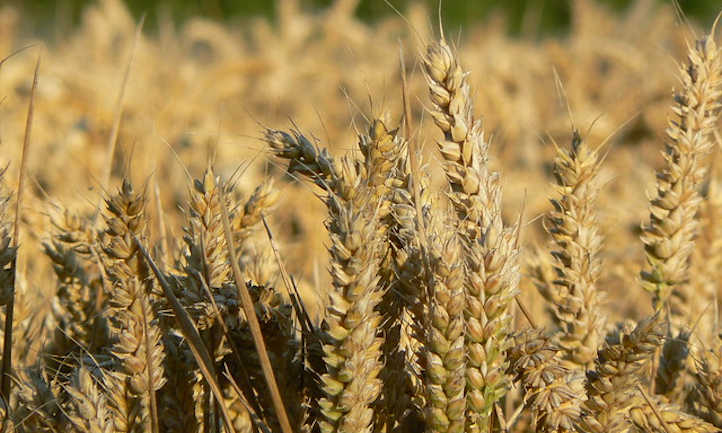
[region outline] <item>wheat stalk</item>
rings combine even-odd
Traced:
[[[65,388],[70,397],[69,403],[70,407],[68,414],[70,422],[78,433],[111,433],[113,430],[113,424],[110,419],[110,412],[107,407],[106,396],[97,385],[88,368],[81,365],[72,378],[71,385]]]

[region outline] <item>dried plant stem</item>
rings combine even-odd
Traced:
[[[4,332],[2,365],[0,369],[0,398],[5,405],[9,405],[11,384],[10,375],[12,361],[13,327],[16,285],[18,280],[17,253],[13,257],[11,265],[12,273],[10,285],[11,290],[6,309]],[[34,114],[34,104],[38,81],[38,75],[40,63],[39,57],[36,63],[28,108],[19,174],[17,188],[16,209],[12,242],[15,248],[19,247],[20,226],[24,185],[27,167],[27,158],[29,154],[31,133]]]
[[[264,376],[271,395],[276,413],[283,432],[286,433],[293,433],[290,424],[268,355],[263,338],[253,302],[247,288],[243,283],[243,279],[238,264],[226,206],[222,197],[221,202],[221,210],[222,220],[228,254],[233,274],[251,332],[258,356],[259,356]]]
[[[138,43],[142,34],[142,30],[146,16],[144,14],[137,25],[130,56],[123,75],[119,92],[116,100],[115,109],[115,114],[111,132],[108,138],[106,149],[106,154],[107,158],[106,165],[101,184],[104,191],[108,188],[112,171],[113,159],[115,152],[121,121],[123,116],[125,95],[126,88],[136,53]],[[102,197],[96,209],[96,215],[99,214],[102,206]]]
[[[135,243],[159,282],[172,308],[181,332],[186,339],[203,375],[210,387],[218,403],[224,401],[222,392],[218,384],[214,364],[210,355],[194,324],[174,293],[172,288],[159,268],[135,234],[131,234]],[[234,433],[233,424],[227,409],[224,404],[219,404],[228,433]]]

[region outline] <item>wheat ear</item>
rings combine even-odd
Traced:
[[[505,229],[501,217],[501,187],[499,174],[490,171],[487,165],[488,145],[483,135],[480,121],[474,119],[467,76],[443,38],[439,43],[429,44],[424,61],[425,71],[432,102],[430,114],[445,137],[437,143],[443,159],[443,168],[450,186],[449,196],[458,217],[460,233],[465,245],[470,250],[467,255],[468,275],[466,287],[466,351],[468,355],[467,370],[467,431],[474,432],[487,429],[495,403],[507,392],[509,379],[506,374],[507,363],[504,355],[509,343],[507,337],[511,320],[510,307],[519,285],[517,229]]]
[[[340,432],[344,433],[372,431],[373,412],[370,405],[380,396],[381,384],[378,375],[383,366],[380,359],[383,340],[379,335],[381,317],[376,308],[383,294],[378,285],[378,253],[377,220],[372,207],[357,208],[355,204],[338,200],[331,195],[328,199],[330,218],[327,227],[331,237],[331,261],[330,270],[333,284],[323,326],[323,347],[326,372],[321,375],[322,389],[324,396],[319,402],[322,418],[319,422],[322,433]]]
[[[126,396],[129,401],[128,412],[121,416],[127,419],[127,431],[137,431],[139,425],[148,426],[152,432],[158,432],[158,408],[155,394],[165,383],[163,363],[165,357],[161,340],[161,335],[149,297],[152,280],[150,270],[142,258],[134,238],[145,235],[147,220],[144,210],[146,200],[144,193],[136,194],[130,182],[124,180],[120,192],[106,201],[108,213],[104,216],[108,228],[104,233],[104,251],[108,259],[108,275],[112,284],[111,305],[111,326],[115,339],[111,351],[117,357],[120,369],[120,381],[127,387]]]
[[[430,305],[426,322],[426,336],[425,340],[426,356],[425,384],[427,392],[427,411],[426,415],[427,431],[435,433],[449,432],[460,433],[464,431],[466,406],[465,385],[465,368],[466,360],[464,342],[464,273],[463,252],[457,239],[452,236],[448,239],[430,244],[437,246],[432,253],[432,266],[434,270],[428,285],[430,289]]]
[[[380,263],[379,268],[380,284],[386,288],[379,309],[384,319],[382,323],[384,338],[383,352],[384,368],[381,372],[384,393],[375,406],[376,423],[396,432],[417,409],[412,403],[413,364],[408,363],[409,356],[413,356],[414,346],[418,346],[418,341],[408,330],[410,305],[417,301],[416,296],[408,296],[403,287],[406,283],[401,277],[397,267],[399,255],[403,255],[404,242],[400,236],[401,227],[394,211],[396,203],[394,191],[403,183],[404,168],[401,162],[407,155],[406,141],[398,135],[398,130],[389,130],[382,120],[376,119],[371,122],[367,133],[359,135],[359,147],[364,158],[363,166],[369,186],[372,191],[372,202],[376,203],[383,237],[383,246],[379,249]]]
[[[66,389],[70,397],[69,402],[70,409],[68,412],[68,417],[71,423],[79,433],[111,433],[113,430],[113,424],[111,421],[110,411],[107,406],[107,400],[104,392],[99,388],[87,367],[81,365],[72,377],[71,383]]]
[[[552,237],[556,248],[552,252],[556,274],[551,286],[539,280],[540,291],[550,302],[561,331],[558,339],[568,358],[582,369],[592,366],[601,338],[605,320],[600,310],[601,294],[596,286],[601,270],[600,250],[602,242],[596,212],[596,202],[600,187],[598,176],[600,161],[597,153],[586,144],[575,129],[569,147],[561,147],[555,144],[557,156],[554,163],[554,173],[556,181],[556,195],[551,201],[553,209],[547,216],[545,227]]]
[[[641,380],[643,371],[661,344],[665,329],[664,323],[658,314],[640,322],[632,332],[619,335],[618,338],[609,340],[600,349],[596,363],[596,369],[587,373],[587,399],[582,406],[585,410],[581,420],[582,430],[596,433],[610,432],[614,433],[624,431],[629,428],[629,421],[626,415],[636,393],[635,385]]]
[[[584,377],[579,371],[570,370],[560,358],[560,348],[538,330],[530,330],[515,336],[513,345],[509,351],[510,369],[516,380],[521,382],[524,398],[524,404],[531,408],[533,427],[537,432],[550,433],[571,433],[576,431],[580,419]]]
[[[688,396],[690,405],[696,414],[719,428],[722,428],[722,346],[718,340],[714,348],[708,351],[702,352],[694,375],[696,379],[695,389]]]
[[[692,415],[687,414],[675,405],[667,403],[662,396],[655,396],[649,397],[642,387],[638,385],[638,389],[642,397],[637,397],[637,403],[630,408],[630,417],[635,427],[640,431],[654,433],[712,433],[721,431],[716,427]]]
[[[644,287],[652,293],[655,308],[659,309],[688,278],[688,266],[699,224],[695,217],[701,201],[698,191],[707,170],[703,161],[713,145],[711,134],[715,127],[719,114],[722,77],[722,56],[713,38],[709,36],[689,47],[687,63],[680,67],[681,89],[674,94],[673,118],[669,122],[664,153],[665,165],[657,174],[657,189],[650,202],[650,222],[643,226],[642,240],[645,246],[647,266],[642,275]]]

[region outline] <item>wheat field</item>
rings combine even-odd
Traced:
[[[278,1],[274,20],[258,18],[234,26],[194,17],[179,25],[163,15],[152,28],[133,18],[121,0],[102,0],[85,10],[77,28],[48,42],[24,33],[19,11],[0,7],[0,306],[0,416],[2,432],[287,433],[722,432],[722,330],[719,323],[722,288],[722,47],[721,29],[692,22],[678,9],[649,0],[637,0],[623,13],[612,13],[590,0],[573,1],[570,32],[558,37],[508,36],[501,16],[455,32],[443,27],[443,12],[412,6],[370,25],[354,17],[355,0],[337,0],[324,10],[304,10],[297,1]]]

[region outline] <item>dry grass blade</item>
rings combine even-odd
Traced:
[[[188,342],[194,357],[204,377],[210,386],[215,398],[219,403],[226,427],[229,433],[235,432],[229,412],[223,403],[223,394],[217,381],[215,369],[213,361],[205,346],[195,326],[191,320],[188,314],[178,300],[165,277],[138,238],[132,234],[135,243],[158,280],[164,291],[166,297],[170,303],[180,328],[181,332]]]
[[[116,102],[114,119],[111,132],[108,138],[106,151],[107,161],[101,184],[103,190],[107,190],[109,185],[112,171],[112,165],[116,147],[121,122],[123,115],[123,108],[127,84],[136,53],[137,45],[140,39],[145,19],[144,14],[137,25],[133,45],[131,49],[131,54],[124,72],[120,88]],[[96,215],[99,214],[103,203],[102,196],[96,210]]]
[[[240,375],[243,380],[243,388],[250,391],[244,395],[250,395],[251,399],[247,403],[252,406],[251,410],[254,413],[260,413],[260,407],[255,394],[250,392],[251,388],[247,371],[242,360],[240,350],[232,337],[220,311],[217,303],[210,289],[202,278],[199,278],[203,288],[211,302],[215,316],[223,331],[224,336],[228,341],[235,359],[239,366]]]
[[[643,387],[639,383],[636,386],[637,389],[643,397],[647,404],[664,428],[667,433],[671,433],[671,429],[666,422],[659,412],[655,404],[650,399]]]
[[[240,270],[238,266],[233,239],[230,229],[230,224],[226,205],[222,197],[221,202],[221,207],[223,227],[230,261],[233,274],[242,303],[243,307],[261,363],[264,376],[268,385],[279,422],[284,433],[292,433],[290,423],[282,400],[265,345],[251,296],[243,282]]]
[[[13,325],[15,302],[15,291],[17,280],[17,254],[14,255],[11,267],[12,269],[11,292],[7,306],[4,330],[4,338],[2,366],[0,370],[0,397],[5,404],[9,403],[10,399],[10,389],[11,385],[10,376],[12,353],[13,329]],[[19,245],[20,226],[24,184],[27,167],[27,158],[29,154],[31,133],[34,111],[34,103],[38,82],[38,74],[40,63],[39,57],[35,67],[26,123],[18,182],[16,208],[13,237],[12,241],[16,249]]]

